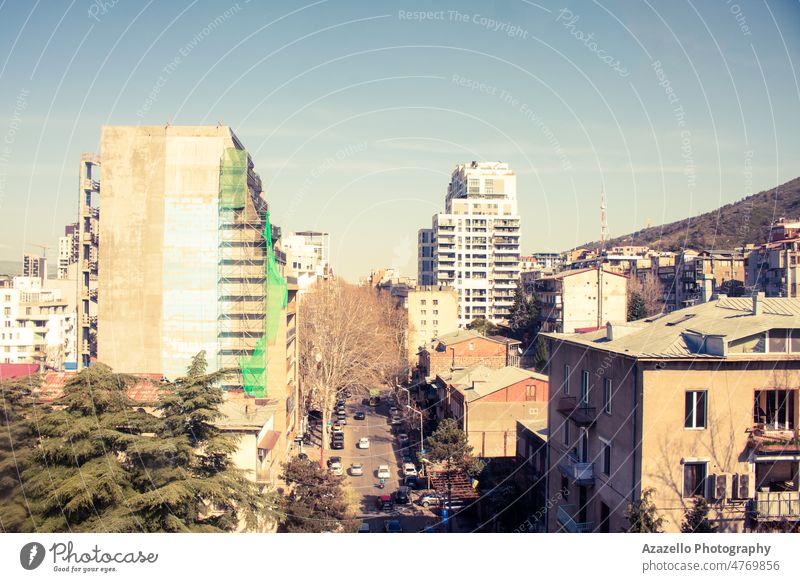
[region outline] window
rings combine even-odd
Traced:
[[[784,329],[773,329],[769,331],[768,338],[768,349],[770,353],[781,352],[786,352],[788,347],[788,341],[787,334],[788,330]]]
[[[767,350],[765,349],[766,341],[766,333],[761,333],[730,341],[728,345],[729,351],[731,353],[763,353]]]
[[[602,452],[602,470],[605,475],[610,476],[611,470],[611,457],[612,447],[610,443],[603,441],[601,441],[603,445]]]
[[[5,307],[4,310],[4,314],[6,317],[10,317],[11,313],[11,311],[10,307]]]
[[[687,391],[685,394],[685,428],[694,429],[704,429],[707,425],[707,391]]]
[[[536,385],[532,384],[530,384],[525,386],[526,394],[526,400],[536,400],[537,391],[536,390]]]
[[[11,302],[11,295],[7,294],[5,296],[5,302]]]
[[[438,310],[436,309],[434,310],[433,311],[433,315],[438,315]]]
[[[608,505],[601,501],[600,506],[600,524],[598,530],[601,533],[610,533],[610,509]]]
[[[436,326],[438,325],[438,320],[433,320],[433,325]]]
[[[570,446],[569,422],[567,419],[563,424],[563,444],[567,446]]]
[[[795,419],[795,396],[796,390],[776,390],[756,390],[754,401],[754,423],[763,425],[767,428],[778,430],[794,430],[796,424]]]
[[[422,310],[421,309],[420,314],[424,316],[427,315],[427,311],[426,310]]]
[[[686,462],[684,465],[684,484],[683,497],[704,497],[705,493],[707,472],[707,462]]]
[[[438,305],[439,301],[438,303],[438,299],[434,299],[433,301],[433,305]]]
[[[469,342],[468,347],[468,349],[472,351],[473,350],[475,349],[475,345],[474,342]]]
[[[611,415],[612,382],[612,380],[606,377],[603,382],[603,411],[607,414]]]
[[[427,324],[426,320],[421,320],[420,322],[422,326],[426,326]]]
[[[569,501],[569,482],[567,478],[562,476],[561,481],[561,492],[563,495],[565,501]]]
[[[581,386],[581,404],[588,405],[589,401],[589,372],[585,370],[582,371]]]
[[[562,391],[564,395],[569,395],[569,387],[570,365],[564,365],[564,374],[562,387]]]
[[[426,305],[426,300],[424,299],[423,298],[420,302],[421,305]]]

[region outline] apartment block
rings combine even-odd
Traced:
[[[453,287],[459,295],[459,324],[462,328],[476,318],[483,318],[499,323],[507,321],[520,273],[520,219],[517,208],[516,187],[516,176],[505,162],[474,162],[457,166],[452,174],[445,201],[445,212],[434,215],[431,228],[419,231],[418,275],[422,284],[443,285]]]
[[[792,298],[764,298],[761,293],[753,298],[726,297],[634,323],[614,324],[590,334],[549,334],[551,395],[549,411],[548,444],[550,451],[549,498],[562,497],[548,515],[549,530],[572,532],[616,532],[626,527],[625,509],[648,488],[654,489],[653,500],[667,532],[679,532],[686,508],[699,496],[709,501],[711,522],[725,532],[779,530],[800,520],[800,498],[798,429],[800,370],[800,301]]]
[[[38,364],[44,369],[53,370],[74,369],[77,358],[74,285],[65,288],[45,288],[39,276],[29,277],[14,277],[12,281],[4,281],[0,287],[0,364]]]
[[[458,295],[454,288],[439,286],[416,286],[407,288],[404,303],[407,309],[408,317],[408,328],[407,351],[410,362],[416,362],[419,350],[440,335],[456,331],[458,327]]]
[[[281,231],[271,222],[260,178],[247,151],[232,130],[225,126],[167,126],[104,126],[101,139],[102,187],[98,187],[102,218],[99,222],[98,359],[120,372],[158,374],[173,379],[183,375],[193,355],[205,350],[210,370],[235,370],[222,384],[226,390],[268,400],[275,405],[274,430],[280,433],[273,452],[283,459],[297,422],[299,396],[297,380],[297,283],[285,273],[285,256],[276,243]]]
[[[97,356],[98,285],[99,243],[100,157],[93,153],[83,153],[79,165],[78,206],[78,252],[77,283],[78,305],[77,314],[79,359],[78,370],[88,366]]]
[[[313,285],[316,281],[329,279],[333,277],[333,270],[330,264],[330,242],[328,233],[316,231],[299,231],[288,233],[282,236],[280,241],[282,250],[286,253],[286,266],[297,278],[300,289],[304,290]]]
[[[800,244],[800,238],[786,240],[782,240],[761,245],[749,252],[746,259],[746,286],[751,289],[763,292],[769,297],[797,297],[800,290]]]
[[[24,254],[23,259],[23,271],[22,276],[29,278],[37,278],[41,281],[44,281],[47,277],[47,262],[44,256],[29,254]]]
[[[571,333],[595,329],[609,322],[623,322],[627,320],[627,277],[607,270],[596,267],[564,271],[534,281],[533,286],[539,309],[538,317],[542,331],[548,332]]]

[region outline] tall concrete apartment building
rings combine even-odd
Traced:
[[[29,254],[24,254],[23,259],[23,277],[37,278],[43,282],[47,277],[47,262],[44,256]]]
[[[407,346],[407,352],[409,360],[412,364],[416,362],[418,358],[417,354],[422,347],[427,345],[438,336],[456,331],[458,324],[458,295],[454,289],[441,286],[417,286],[407,288],[405,302],[408,315]]]
[[[520,219],[517,208],[516,187],[516,176],[505,162],[474,162],[458,165],[452,174],[445,201],[445,212],[434,215],[431,228],[420,230],[418,236],[418,277],[420,285],[439,285],[453,287],[458,292],[459,304],[458,324],[462,327],[477,318],[485,318],[494,322],[502,322],[508,319],[520,271]]]
[[[652,500],[667,532],[678,532],[686,510],[698,497],[706,499],[710,507],[709,519],[723,532],[783,530],[787,526],[796,528],[800,517],[800,446],[798,438],[800,367],[800,300],[792,298],[765,298],[760,293],[752,298],[726,297],[635,322],[608,325],[604,330],[576,335],[548,334],[550,391],[548,443],[550,464],[548,498],[559,500],[549,512],[549,530],[572,532],[617,532],[629,525],[624,514],[629,503],[639,500],[644,489],[653,488]]]
[[[296,282],[284,278],[283,253],[274,245],[280,231],[270,221],[261,181],[246,150],[232,130],[225,126],[109,126],[102,129],[101,152],[102,167],[99,272],[98,359],[120,372],[160,374],[172,379],[184,375],[193,355],[205,350],[210,370],[235,369],[223,386],[227,391],[243,391],[258,403],[272,402],[276,407],[272,430],[278,435],[261,455],[287,450],[298,416]]]

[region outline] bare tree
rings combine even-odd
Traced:
[[[390,297],[380,295],[371,287],[360,287],[336,280],[327,282],[320,282],[301,297],[302,317],[300,321],[300,373],[308,404],[320,410],[322,414],[322,439],[320,464],[324,459],[324,450],[328,443],[328,422],[337,399],[343,390],[365,394],[368,389],[391,382],[402,362],[405,330],[399,330],[406,318],[400,316]]]

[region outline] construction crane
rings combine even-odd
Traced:
[[[47,251],[48,249],[52,247],[52,245],[29,243],[30,246],[33,246],[38,247],[42,249],[42,253],[41,256],[46,259]]]

